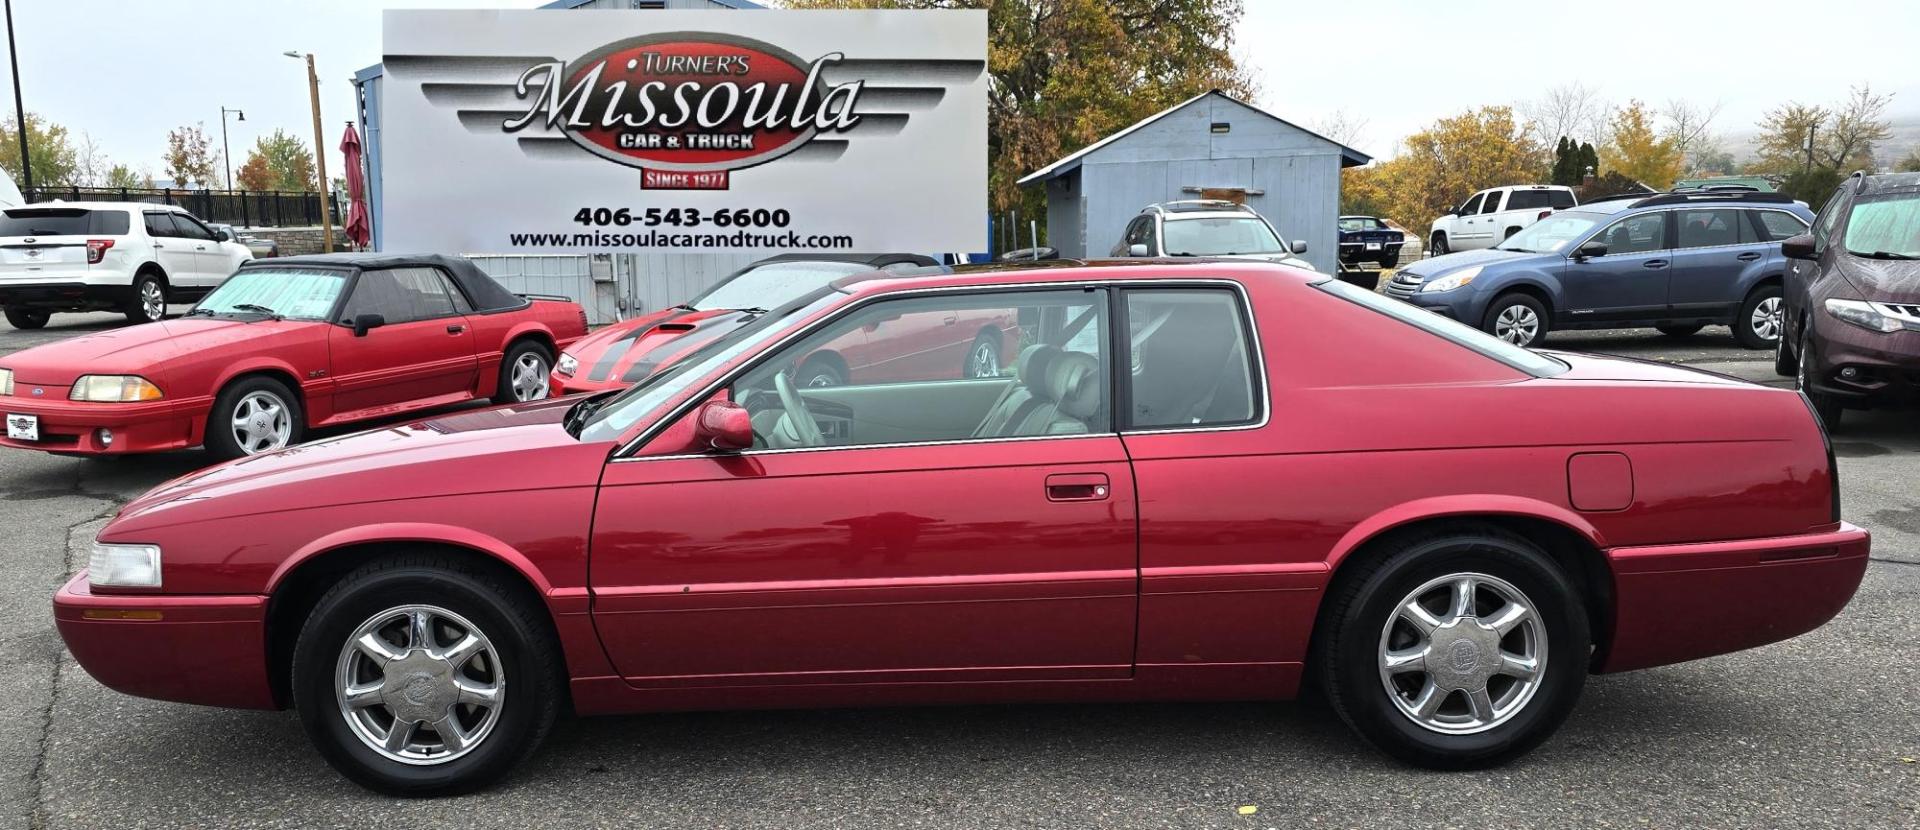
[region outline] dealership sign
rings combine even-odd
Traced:
[[[874,251],[971,251],[985,248],[985,13],[969,11],[580,11],[390,11],[385,14],[385,77],[380,88],[384,248],[455,253]]]

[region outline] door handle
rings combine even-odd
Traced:
[[[207,250],[204,245],[197,245],[194,250],[201,251]]]
[[[1755,252],[1746,252],[1737,256],[1737,259],[1741,261],[1754,261],[1761,258],[1762,254]]]
[[[951,326],[956,324],[958,317],[957,319],[957,314],[950,314],[943,319],[943,325]]]
[[[1647,260],[1643,265],[1644,268],[1653,269],[1659,269],[1666,268],[1670,263],[1664,259]]]
[[[446,328],[447,333],[455,335],[462,333],[466,328],[462,325],[448,325]]]
[[[1049,501],[1061,502],[1068,501],[1099,501],[1107,499],[1110,494],[1110,483],[1107,475],[1096,473],[1085,474],[1052,474],[1045,478],[1046,494]]]

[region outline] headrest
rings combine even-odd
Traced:
[[[1018,383],[1031,389],[1038,388],[1044,384],[1046,364],[1061,351],[1058,347],[1045,344],[1036,344],[1027,347],[1021,351],[1015,362],[1015,372]]]
[[[1040,394],[1054,401],[1059,413],[1077,419],[1085,420],[1097,412],[1101,403],[1100,367],[1097,359],[1084,353],[1065,351],[1052,356],[1045,365],[1046,381]]]

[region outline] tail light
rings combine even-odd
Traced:
[[[116,240],[110,239],[93,239],[86,242],[87,252],[87,261],[88,265],[99,264],[103,259],[106,251],[114,246]]]
[[[1536,218],[1539,220],[1545,219],[1551,215],[1553,211],[1549,210],[1545,210],[1540,212]]]

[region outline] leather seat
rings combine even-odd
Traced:
[[[1035,394],[1036,389],[1043,386],[1048,364],[1063,351],[1057,347],[1044,344],[1036,344],[1024,348],[1015,361],[1015,380],[991,407],[980,425],[973,433],[973,437],[1004,437],[1023,434],[1017,431],[1017,425],[1043,403]]]
[[[1016,364],[1017,382],[993,409],[974,437],[1015,437],[1074,434],[1083,434],[1089,431],[1103,403],[1100,365],[1097,359],[1084,353],[1067,351],[1048,345],[1034,345],[1024,350]]]

